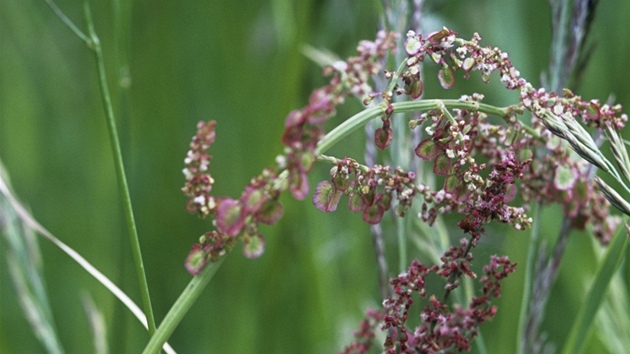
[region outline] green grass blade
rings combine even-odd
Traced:
[[[587,295],[584,305],[580,308],[562,352],[564,354],[578,354],[582,352],[589,330],[600,307],[604,300],[608,286],[610,282],[620,265],[628,244],[628,229],[620,227],[609,246],[605,256],[596,274],[595,278]]]
[[[88,321],[93,338],[94,354],[106,354],[110,353],[107,341],[107,335],[106,322],[103,314],[97,307],[93,300],[87,292],[81,295],[81,301],[88,320]]]
[[[6,257],[9,273],[13,282],[16,295],[25,317],[33,330],[33,332],[47,353],[60,354],[64,352],[55,324],[42,274],[41,264],[31,257],[33,252],[40,253],[37,244],[33,239],[29,242],[28,238],[34,237],[28,228],[24,228],[17,217],[4,198],[0,194],[0,242],[6,241],[7,246]]]
[[[30,214],[19,202],[13,195],[8,185],[3,178],[2,167],[0,163],[0,201],[4,199],[15,214],[21,220],[25,227],[37,232],[38,234],[51,242],[72,259],[95,279],[105,287],[113,295],[123,303],[130,311],[143,325],[146,329],[148,326],[146,316],[134,301],[108,278],[84,258],[80,254],[57,238],[40,224]],[[172,347],[166,342],[163,348],[167,353],[175,353]],[[0,213],[0,219],[4,214]]]
[[[109,138],[112,151],[119,190],[121,194],[122,205],[127,225],[138,282],[140,292],[148,327],[148,333],[152,336],[156,329],[154,316],[145,269],[142,257],[138,234],[123,160],[119,136],[114,115],[113,107],[106,75],[103,53],[99,38],[95,31],[89,1],[85,0],[83,3],[84,15],[90,40],[88,47],[94,52],[97,69],[97,75],[100,88],[108,131]]]

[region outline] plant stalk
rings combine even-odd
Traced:
[[[157,331],[151,338],[144,350],[142,354],[158,353],[163,344],[165,343],[186,314],[208,284],[227,256],[222,256],[217,262],[208,264],[201,273],[193,278],[168,312]]]
[[[113,155],[118,184],[121,195],[125,216],[133,254],[144,311],[147,317],[148,329],[150,335],[152,336],[156,330],[154,314],[153,314],[145,270],[143,263],[137,230],[134,218],[129,189],[125,174],[121,148],[115,121],[114,113],[107,81],[101,43],[95,31],[89,1],[84,1],[83,6],[85,19],[88,29],[88,37],[89,35],[88,47],[94,52],[97,68],[97,74],[102,98],[103,102],[110,143]]]

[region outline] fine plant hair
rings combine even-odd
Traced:
[[[167,340],[227,258],[236,248],[247,258],[259,258],[267,251],[263,225],[274,225],[285,215],[281,195],[288,195],[297,200],[308,200],[324,214],[346,208],[370,226],[376,261],[375,280],[379,285],[381,307],[368,309],[341,353],[364,353],[374,350],[389,353],[440,353],[476,350],[486,353],[482,325],[504,310],[495,304],[515,272],[525,272],[525,291],[519,314],[518,353],[549,352],[557,345],[565,353],[580,353],[599,308],[608,308],[606,290],[624,286],[616,273],[627,251],[630,209],[630,158],[621,132],[628,120],[619,104],[584,98],[567,88],[576,70],[585,65],[590,51],[584,49],[596,1],[552,2],[554,46],[545,88],[537,87],[521,76],[507,52],[484,43],[478,32],[467,39],[448,27],[429,33],[421,33],[423,1],[409,2],[412,30],[400,29],[407,24],[398,17],[406,11],[405,2],[383,2],[384,22],[374,39],[359,41],[355,55],[345,59],[334,58],[310,47],[304,51],[322,64],[327,83],[311,93],[305,106],[287,113],[283,130],[277,134],[284,148],[259,175],[251,177],[238,196],[216,196],[211,163],[214,143],[222,138],[215,120],[199,121],[183,163],[185,210],[211,222],[211,228],[201,235],[190,235],[191,250],[182,262],[192,279],[160,323],[154,316],[140,249],[105,70],[102,48],[93,23],[89,2],[83,2],[87,32],[74,25],[51,0],[45,1],[94,55],[113,156],[142,298],[142,310],[97,270],[39,225],[15,198],[1,173],[0,226],[13,246],[10,257],[17,291],[24,294],[24,311],[42,344],[51,352],[62,352],[37,265],[26,268],[25,253],[36,253],[36,248],[27,247],[33,230],[58,245],[124,302],[146,327],[150,337],[143,353],[174,352]],[[548,300],[571,231],[588,229],[605,252],[585,301],[574,320],[565,343],[547,343],[542,325]],[[477,92],[454,99],[424,99],[425,83],[431,79],[447,91],[464,80],[498,81],[504,89],[517,93],[512,103],[501,107],[488,102],[483,94]],[[526,264],[517,264],[507,256],[478,252],[487,240],[497,240],[496,223],[533,236]],[[563,209],[559,235],[551,253],[538,241],[540,209],[553,205]],[[83,300],[92,325],[96,352],[107,352],[102,316],[89,296]],[[367,138],[364,156],[333,156],[330,148],[342,146],[347,136],[364,132]],[[347,100],[359,101],[363,108],[329,131],[330,120]],[[388,237],[397,234],[399,265],[393,266],[384,248]],[[384,232],[383,220],[393,219],[396,232]],[[316,180],[314,170],[329,170],[329,178]],[[405,248],[409,239],[418,244],[418,253]],[[437,75],[427,75],[429,65],[437,67]],[[445,227],[445,218],[457,221],[452,228]],[[615,315],[607,309],[608,321]]]

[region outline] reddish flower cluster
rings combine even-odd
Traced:
[[[529,162],[521,163],[515,159],[515,154],[511,151],[506,151],[502,153],[501,161],[494,164],[494,168],[486,182],[484,188],[477,189],[469,195],[466,200],[463,214],[465,215],[464,219],[457,224],[466,232],[476,236],[483,234],[483,225],[490,220],[495,219],[504,222],[508,222],[514,225],[516,229],[520,229],[530,224],[531,220],[524,214],[524,210],[520,208],[508,207],[507,202],[513,198],[513,194],[508,193],[508,189],[514,187],[515,182],[518,178],[522,178],[524,168]]]
[[[307,176],[315,161],[315,148],[324,134],[324,122],[335,113],[335,107],[342,102],[348,94],[363,95],[372,92],[367,80],[379,71],[384,57],[395,48],[396,34],[381,31],[374,42],[362,41],[357,48],[359,55],[344,62],[338,62],[323,71],[328,75],[333,75],[330,84],[313,92],[307,106],[288,115],[282,140],[285,146],[285,154],[278,157],[278,167],[265,169],[261,175],[252,179],[237,200],[227,197],[214,197],[211,192],[214,181],[208,170],[211,157],[207,151],[215,140],[215,122],[199,122],[197,134],[193,137],[185,162],[186,183],[182,190],[188,198],[187,209],[201,217],[214,216],[217,230],[209,232],[202,236],[199,243],[193,246],[186,261],[186,267],[191,274],[198,274],[208,261],[215,261],[221,255],[232,248],[237,239],[244,243],[244,254],[249,257],[258,257],[264,252],[264,240],[258,229],[259,223],[272,225],[282,216],[283,208],[278,199],[281,192],[289,189],[296,199],[304,199],[309,191]]]
[[[397,167],[392,175],[391,167],[378,165],[370,168],[361,165],[351,158],[336,160],[336,166],[331,169],[332,183],[326,181],[320,182],[313,197],[313,202],[320,210],[328,212],[335,210],[342,194],[349,197],[348,208],[354,212],[362,212],[363,220],[371,224],[380,222],[384,213],[391,208],[393,198],[397,199],[396,213],[400,216],[404,216],[417,192],[422,192],[422,187],[415,185],[415,172],[405,172]]]
[[[186,182],[182,190],[189,198],[187,208],[190,212],[197,213],[202,217],[211,215],[215,217],[215,222],[218,230],[209,232],[202,236],[199,243],[193,246],[186,260],[185,266],[191,274],[198,274],[208,261],[216,261],[220,255],[231,249],[238,239],[244,242],[244,254],[249,257],[258,257],[264,250],[264,240],[258,231],[258,223],[273,224],[280,218],[284,210],[278,199],[282,187],[279,182],[281,177],[270,169],[265,169],[261,175],[251,180],[238,200],[224,197],[215,198],[211,193],[214,180],[208,171],[210,156],[207,151],[215,140],[215,128],[216,122],[211,121],[207,123],[199,122],[197,133],[193,138],[185,161],[186,167],[184,171]]]
[[[479,326],[494,316],[497,310],[491,303],[494,298],[498,298],[501,293],[501,281],[515,270],[516,264],[509,261],[507,257],[492,256],[489,264],[483,267],[484,274],[480,279],[482,286],[481,295],[472,297],[466,309],[456,305],[451,308],[446,302],[451,291],[459,285],[459,277],[464,274],[476,280],[477,276],[471,269],[472,256],[469,250],[475,246],[478,237],[474,236],[469,240],[462,239],[459,247],[451,247],[441,256],[442,264],[429,267],[414,260],[407,271],[389,281],[394,294],[383,301],[383,309],[379,311],[369,309],[361,325],[361,330],[355,333],[356,341],[346,347],[343,353],[365,353],[371,347],[374,336],[373,328],[379,323],[386,336],[384,347],[386,353],[434,353],[470,350],[471,343],[477,334]],[[409,311],[416,297],[427,299],[426,278],[432,273],[446,279],[444,298],[439,301],[435,294],[430,295],[427,303],[420,314],[420,324],[414,328],[408,328],[407,323],[410,315]]]
[[[336,160],[336,166],[331,169],[332,183],[325,181],[320,183],[313,199],[316,206],[324,211],[334,211],[342,193],[349,197],[349,209],[355,212],[362,211],[364,220],[369,223],[379,223],[384,212],[390,209],[393,200],[397,198],[396,213],[404,217],[416,195],[422,195],[424,199],[420,216],[425,222],[432,223],[438,215],[456,211],[465,217],[459,225],[464,231],[477,235],[483,231],[483,225],[493,219],[512,224],[519,230],[529,226],[531,221],[522,208],[507,205],[515,196],[517,180],[522,178],[530,159],[520,161],[512,151],[515,143],[507,138],[517,132],[522,134],[520,126],[506,127],[487,124],[485,115],[464,110],[456,110],[453,124],[440,112],[430,112],[411,124],[418,126],[430,117],[433,123],[425,129],[430,135],[416,147],[416,154],[425,160],[432,161],[434,174],[446,176],[443,189],[432,191],[426,186],[415,183],[415,174],[397,168],[392,175],[390,167],[379,165],[369,168],[347,158]],[[478,164],[474,155],[480,155],[486,162]],[[481,176],[488,167],[493,169],[486,177]]]
[[[485,123],[485,117],[476,112],[454,110],[454,122],[444,119],[445,111],[429,112],[423,117],[432,117],[432,124],[425,128],[429,136],[418,145],[415,153],[420,157],[434,162],[434,173],[446,176],[444,191],[460,198],[463,193],[470,200],[470,191],[479,191],[474,185],[482,186],[485,181],[478,173],[486,167],[495,165],[507,151],[519,151],[516,162],[524,167],[518,176],[523,202],[534,200],[544,204],[557,203],[562,204],[566,216],[571,218],[573,227],[583,229],[587,223],[592,223],[595,234],[603,243],[607,243],[620,220],[608,214],[609,204],[605,197],[596,192],[597,186],[593,181],[591,171],[583,160],[572,158],[566,144],[553,137],[552,133],[566,139],[566,133],[549,125],[542,116],[554,115],[566,120],[575,120],[578,116],[585,124],[601,129],[609,125],[620,130],[627,120],[627,116],[621,113],[621,105],[608,106],[596,100],[584,101],[566,89],[562,97],[541,89],[537,90],[523,78],[513,66],[506,53],[496,48],[479,46],[480,36],[476,34],[468,41],[458,39],[455,33],[446,28],[425,38],[412,32],[408,33],[406,42],[407,68],[402,76],[406,93],[414,99],[419,94],[409,87],[417,87],[419,64],[427,56],[442,67],[438,78],[445,88],[451,87],[454,82],[454,71],[462,69],[467,78],[473,70],[482,71],[482,79],[487,82],[494,71],[498,71],[501,79],[508,89],[520,90],[521,105],[514,112],[524,109],[533,111],[532,129],[524,129],[514,117],[506,117],[507,127]],[[519,230],[530,223],[521,207],[510,211],[517,218],[511,223]],[[437,213],[423,205],[422,218],[430,223]],[[471,160],[475,151],[490,160],[481,165]],[[506,202],[516,193],[516,185],[508,187]],[[480,94],[462,98],[477,103],[483,98]],[[577,150],[581,157],[598,166],[588,155]],[[423,124],[422,120],[413,123],[413,127]],[[461,211],[470,218],[469,209]],[[532,163],[526,163],[536,155]]]
[[[605,197],[597,191],[598,187],[592,178],[593,172],[586,161],[598,167],[598,163],[578,149],[574,150],[585,160],[572,158],[566,143],[552,136],[552,133],[567,141],[566,131],[557,129],[541,117],[552,115],[564,120],[573,121],[579,118],[587,125],[600,129],[610,126],[621,130],[629,118],[621,112],[621,106],[602,104],[597,100],[585,101],[568,90],[564,91],[562,96],[540,89],[534,89],[532,85],[518,76],[518,72],[507,59],[507,53],[502,53],[496,48],[489,52],[478,45],[479,36],[472,40],[464,43],[464,47],[471,56],[476,56],[476,63],[484,63],[483,68],[499,68],[502,81],[506,83],[507,88],[520,90],[520,100],[523,108],[533,112],[532,127],[539,136],[521,142],[521,146],[525,145],[534,150],[544,150],[546,154],[540,154],[525,172],[520,194],[525,201],[534,200],[544,204],[555,203],[562,205],[566,216],[572,220],[572,226],[577,229],[583,229],[589,222],[592,226],[595,235],[603,244],[607,244],[621,220],[617,217],[609,214],[609,204]]]
[[[356,341],[347,346],[340,354],[360,354],[367,353],[372,346],[375,335],[375,328],[380,325],[384,316],[382,312],[372,309],[368,309],[366,312],[365,319],[360,322],[360,330],[354,332],[354,336]]]
[[[366,314],[366,319],[361,322],[361,330],[355,333],[356,341],[344,349],[344,353],[366,353],[373,343],[375,325],[381,322],[381,328],[386,334],[384,345],[385,353],[435,353],[457,351],[468,351],[480,325],[493,317],[498,311],[491,301],[501,295],[501,281],[516,269],[516,264],[509,261],[507,257],[492,256],[489,264],[483,267],[484,274],[480,280],[482,287],[480,296],[473,296],[466,309],[456,305],[451,307],[446,303],[450,292],[459,285],[459,277],[464,274],[476,280],[477,276],[471,269],[470,264],[472,257],[470,249],[475,246],[478,236],[472,236],[470,241],[462,239],[459,247],[450,247],[441,258],[443,264],[428,267],[415,260],[411,264],[408,271],[389,281],[394,294],[383,301],[383,309],[379,311],[370,309]],[[408,328],[409,311],[417,296],[423,299],[427,299],[426,278],[433,273],[446,280],[444,297],[440,300],[433,294],[428,297],[428,302],[420,314],[420,324],[414,328]]]
[[[314,91],[309,99],[309,105],[299,110],[292,111],[286,119],[282,142],[286,146],[285,155],[282,160],[281,167],[288,169],[290,190],[296,199],[304,199],[308,193],[309,189],[306,175],[311,170],[315,157],[315,150],[318,143],[324,135],[324,124],[328,118],[334,115],[336,106],[344,102],[346,96],[351,94],[362,96],[371,93],[371,87],[367,84],[370,77],[378,73],[381,69],[381,62],[395,47],[396,34],[380,31],[375,42],[361,41],[357,49],[359,56],[350,58],[344,62],[338,62],[331,66],[325,68],[324,73],[328,75],[334,75],[329,85]]]
[[[425,128],[429,136],[416,147],[416,156],[433,161],[434,174],[446,176],[443,190],[431,191],[426,186],[414,185],[415,174],[398,171],[393,177],[390,173],[391,168],[379,166],[359,168],[357,163],[350,159],[340,160],[331,172],[333,176],[332,183],[321,182],[314,197],[314,203],[323,211],[334,211],[342,193],[350,197],[349,208],[353,211],[362,211],[364,220],[370,223],[379,223],[384,212],[390,209],[395,191],[398,202],[396,209],[398,215],[404,215],[411,204],[412,198],[417,194],[423,195],[424,203],[419,217],[431,224],[438,215],[454,211],[462,213],[466,218],[459,224],[466,232],[482,232],[481,225],[494,218],[512,224],[518,229],[523,229],[531,223],[523,208],[506,206],[514,195],[516,179],[522,178],[522,169],[528,162],[527,158],[521,161],[508,151],[514,149],[514,141],[509,140],[509,136],[528,134],[512,119],[508,119],[509,127],[486,123],[486,116],[477,112],[460,109],[454,111],[455,117],[445,110],[426,112],[419,121],[412,121],[410,125],[414,128],[431,118],[431,124]],[[401,78],[405,85],[405,90],[395,89],[397,93],[408,93],[413,99],[421,94],[420,64],[426,55],[442,66],[439,77],[444,86],[451,86],[454,82],[453,70],[447,59],[455,63],[454,69],[461,67],[465,61],[459,57],[468,52],[454,49],[455,32],[445,29],[429,36],[426,40],[412,32],[408,34],[406,49],[408,56]],[[506,57],[496,49],[472,52],[467,64],[468,71],[477,68],[488,75],[494,70],[499,70],[507,77],[513,78],[509,84],[510,88],[525,84]],[[393,112],[390,96],[383,92],[382,99],[388,108],[383,119],[383,127],[378,129],[375,135],[376,145],[382,149],[389,145],[391,138],[390,116]],[[512,180],[499,180],[496,174],[515,169]],[[488,167],[496,169],[493,179],[480,175]],[[476,94],[471,97],[463,97],[462,101],[479,102],[484,96]],[[489,161],[477,164],[474,154],[480,154]],[[508,166],[502,161],[507,155],[513,166]],[[489,65],[490,60],[501,64]],[[371,94],[370,100],[379,95]]]
[[[501,281],[514,271],[516,264],[511,262],[505,257],[492,256],[489,264],[483,267],[484,274],[480,280],[483,285],[480,296],[474,296],[466,309],[456,306],[452,309],[443,301],[438,300],[435,295],[431,295],[420,316],[421,323],[414,329],[407,328],[406,324],[409,318],[409,310],[414,302],[414,297],[427,298],[425,285],[427,276],[433,272],[447,279],[451,278],[451,273],[444,272],[445,267],[428,267],[414,260],[408,271],[390,280],[394,294],[383,302],[384,309],[380,316],[373,310],[368,310],[366,318],[361,325],[361,331],[354,334],[357,340],[345,349],[344,353],[366,353],[374,337],[374,321],[382,321],[381,329],[387,333],[384,345],[385,353],[434,353],[456,351],[468,351],[480,325],[493,317],[496,313],[496,307],[491,305],[491,300],[500,296],[501,290]],[[454,254],[449,250],[442,259],[450,259]]]
[[[215,207],[215,201],[211,194],[212,186],[214,180],[208,171],[211,158],[207,151],[214,142],[216,137],[215,130],[216,121],[211,121],[207,123],[200,121],[197,125],[197,133],[192,139],[189,150],[185,159],[185,167],[183,171],[186,181],[182,191],[189,198],[187,206],[187,210],[192,213],[196,213],[202,218],[208,216]]]
[[[520,192],[525,202],[532,200],[545,205],[552,203],[556,203],[562,206],[565,216],[571,219],[571,226],[576,229],[583,230],[587,224],[591,224],[593,233],[602,244],[607,244],[615,231],[621,220],[618,216],[610,215],[609,210],[610,204],[603,195],[599,193],[597,184],[593,181],[594,169],[586,160],[573,158],[566,144],[552,134],[549,130],[545,129],[540,119],[533,117],[532,122],[534,128],[540,131],[541,136],[546,143],[538,142],[534,147],[545,148],[546,153],[533,161],[529,166],[522,181]]]
[[[220,232],[214,231],[210,231],[200,237],[200,244],[194,244],[186,259],[185,266],[188,272],[193,275],[197,275],[204,267],[209,262],[215,262],[222,256],[231,250],[236,242],[236,238],[232,237]]]
[[[421,124],[431,116],[432,122],[425,129],[429,136],[418,144],[415,151],[417,156],[427,161],[432,161],[434,174],[445,176],[443,191],[438,191],[439,201],[446,200],[447,205],[436,205],[429,210],[427,204],[423,205],[422,219],[431,223],[438,213],[444,214],[449,211],[456,211],[465,216],[459,225],[465,232],[477,233],[482,232],[482,225],[493,219],[512,224],[519,230],[531,224],[522,207],[514,207],[506,205],[515,197],[516,181],[523,178],[524,168],[532,161],[526,156],[516,156],[513,151],[518,148],[520,143],[514,141],[515,136],[528,134],[518,125],[505,126],[489,124],[485,115],[465,110],[454,110],[455,116],[447,120],[442,112],[430,112],[411,126],[416,126]],[[462,99],[476,101],[482,96],[476,95]],[[484,170],[493,169],[488,175],[484,177]],[[479,157],[483,159],[483,163],[476,161]]]
[[[567,91],[563,97],[533,89],[532,85],[520,77],[505,53],[496,48],[484,48],[478,45],[480,38],[476,33],[471,41],[457,40],[455,32],[445,29],[424,38],[410,31],[405,46],[408,56],[406,69],[401,76],[404,88],[396,87],[395,93],[404,93],[414,99],[423,94],[419,63],[427,56],[442,67],[437,77],[444,88],[451,88],[455,81],[454,72],[461,68],[467,78],[473,70],[482,71],[482,79],[487,82],[492,72],[497,71],[506,88],[521,91],[521,105],[512,109],[513,115],[525,109],[533,112],[532,127],[523,127],[514,116],[505,116],[506,125],[489,124],[485,115],[473,110],[455,109],[450,112],[443,110],[425,112],[420,119],[410,123],[412,129],[429,122],[425,129],[428,135],[416,148],[416,156],[433,163],[433,173],[445,176],[443,190],[431,191],[424,186],[404,185],[425,198],[420,217],[431,224],[437,215],[455,211],[465,216],[459,223],[460,228],[471,235],[470,241],[463,240],[459,247],[452,246],[442,257],[440,266],[427,267],[414,261],[408,272],[391,281],[395,295],[385,301],[384,330],[389,330],[385,344],[386,352],[420,352],[467,351],[480,323],[494,316],[496,308],[490,305],[491,299],[500,295],[500,282],[516,267],[504,257],[492,257],[491,263],[484,268],[482,295],[472,299],[468,309],[456,308],[451,312],[445,303],[432,296],[421,315],[422,324],[412,332],[404,326],[409,314],[413,293],[426,298],[425,277],[433,272],[447,279],[445,295],[458,286],[461,274],[476,278],[469,265],[472,258],[470,248],[475,246],[483,231],[483,225],[492,220],[512,223],[517,230],[529,226],[532,220],[525,214],[525,207],[513,207],[506,205],[516,196],[518,187],[524,204],[532,200],[545,204],[555,202],[561,204],[573,227],[581,229],[589,222],[593,224],[593,231],[602,242],[607,242],[619,223],[619,219],[608,214],[609,204],[603,195],[595,192],[596,185],[592,180],[592,171],[582,159],[573,159],[566,145],[553,138],[552,133],[567,140],[563,130],[546,123],[542,116],[555,115],[566,121],[580,117],[586,124],[600,129],[610,126],[620,130],[628,119],[621,112],[621,106],[602,105],[596,99],[587,102]],[[349,207],[352,211],[357,192],[352,188],[356,183],[351,174],[359,176],[372,169],[345,158],[332,169],[333,182],[322,182],[314,200],[317,206],[326,211],[337,205],[341,192],[350,197]],[[390,137],[380,129],[375,136],[380,149]],[[480,103],[483,96],[476,94],[461,100]],[[388,210],[393,196],[381,199],[383,209]],[[578,149],[579,154],[594,165],[599,165]],[[391,97],[383,96],[383,101],[391,108]]]
[[[621,113],[622,106],[618,104],[613,106],[606,104],[601,104],[599,100],[594,99],[589,101],[584,101],[581,97],[574,94],[569,90],[564,90],[563,95],[560,96],[552,92],[547,92],[543,89],[535,89],[529,83],[522,88],[520,99],[524,107],[532,111],[538,116],[543,116],[545,111],[551,112],[558,117],[562,116],[572,119],[581,118],[582,122],[590,126],[598,128],[602,128],[609,125],[617,129],[623,129],[628,119],[627,115]],[[563,136],[563,132],[557,132],[559,136]]]

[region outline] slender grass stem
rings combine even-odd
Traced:
[[[118,136],[112,103],[107,82],[102,50],[99,39],[95,31],[89,1],[84,1],[83,5],[85,21],[88,28],[88,32],[89,40],[88,45],[94,53],[97,67],[97,74],[103,102],[110,143],[114,159],[116,174],[123,204],[124,211],[133,254],[144,311],[147,317],[149,335],[154,335],[156,328],[154,315],[152,309],[148,286],[135,222],[133,212],[128,184],[126,179],[120,143]]]
[[[407,242],[406,235],[405,218],[397,217],[396,220],[396,228],[397,238],[399,257],[399,272],[404,272],[408,269],[409,265],[408,261]]]
[[[56,3],[52,0],[44,0],[51,9],[69,29],[79,38],[86,43],[91,42],[87,35],[76,26],[63,12]]]
[[[203,290],[208,284],[224,260],[225,256],[214,263],[208,264],[201,273],[193,278],[171,308],[160,325],[159,329],[151,338],[144,350],[142,354],[157,353],[172,333],[188,311],[200,295]]]
[[[111,2],[113,13],[113,27],[114,31],[112,57],[116,72],[115,80],[112,89],[112,95],[117,96],[116,113],[120,137],[123,159],[126,163],[127,177],[133,182],[135,169],[132,163],[131,154],[132,128],[131,123],[131,92],[132,80],[129,62],[132,11],[133,1],[127,0],[114,0]],[[111,338],[124,338],[129,331],[126,322],[111,328],[110,334]],[[123,232],[119,232],[116,241],[120,254],[125,254],[128,247],[127,235]],[[128,270],[127,262],[120,262],[116,277],[121,280],[127,276]],[[114,341],[109,352],[116,353],[125,351],[125,341]],[[124,309],[120,307],[116,307],[113,314],[113,318],[119,318]]]
[[[571,8],[571,0],[551,0],[553,32],[552,45],[552,60],[550,64],[550,79],[549,86],[552,91],[557,92],[561,90],[565,83],[567,74],[566,63],[567,30]]]
[[[395,72],[393,73],[389,83],[384,93],[386,95],[392,98],[394,89],[395,88],[399,78],[402,73],[407,66],[407,64],[405,60],[403,60],[400,64]]]
[[[520,308],[517,335],[517,353],[522,354],[526,354],[526,338],[525,331],[529,316],[529,306],[531,302],[532,290],[532,285],[534,274],[534,266],[540,233],[541,227],[542,207],[536,202],[532,202],[532,215],[535,215],[531,230],[526,262],[523,286],[523,295]]]
[[[394,112],[401,113],[415,111],[423,111],[435,109],[441,109],[445,107],[451,109],[456,108],[473,110],[502,117],[507,119],[511,115],[514,110],[513,106],[503,108],[481,103],[475,102],[462,101],[454,99],[444,100],[430,99],[432,100],[423,100],[393,103]],[[386,108],[382,105],[372,107],[368,108],[349,118],[327,134],[319,143],[316,150],[316,154],[318,155],[323,153],[371,120],[383,114]]]

